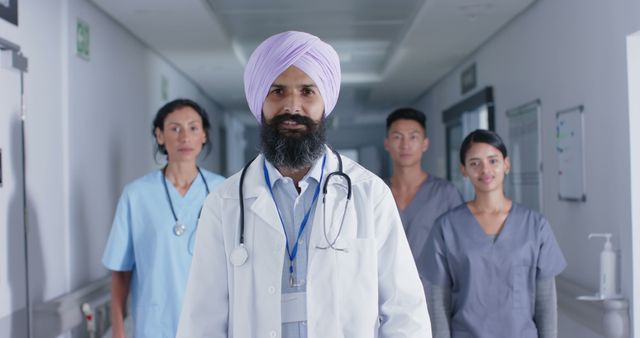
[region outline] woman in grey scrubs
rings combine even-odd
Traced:
[[[510,171],[510,163],[504,143],[494,131],[476,130],[468,135],[463,142],[460,150],[461,172],[472,182],[476,195],[474,199],[451,210],[440,217],[434,225],[421,256],[429,286],[427,297],[434,338],[520,338],[557,337],[557,314],[555,278],[566,266],[566,261],[554,237],[550,224],[542,215],[510,200],[504,194],[503,186],[505,175]]]

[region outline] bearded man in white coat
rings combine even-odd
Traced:
[[[205,201],[196,237],[195,250],[178,331],[177,338],[226,337],[242,338],[265,337],[353,338],[396,337],[431,337],[424,293],[391,192],[382,180],[353,161],[341,156],[325,145],[325,119],[334,108],[339,94],[341,75],[338,55],[332,47],[311,34],[289,31],[272,36],[259,45],[249,59],[244,76],[245,92],[250,109],[261,124],[261,154],[238,173],[221,184]]]

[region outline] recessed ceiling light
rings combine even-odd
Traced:
[[[493,3],[486,2],[488,3],[480,3],[468,4],[458,5],[458,9],[467,17],[470,19],[475,19],[488,13],[490,13],[493,8]]]

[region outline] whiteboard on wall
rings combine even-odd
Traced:
[[[507,177],[507,194],[515,201],[531,209],[542,212],[542,164],[540,124],[541,101],[538,100],[507,110],[506,114],[508,119],[509,131],[508,153],[511,160],[511,172]]]
[[[571,201],[586,201],[586,191],[584,161],[584,107],[582,105],[556,112],[556,150],[558,161],[558,179],[559,199]]]

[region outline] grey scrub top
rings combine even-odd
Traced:
[[[421,256],[427,280],[432,284],[451,287],[451,338],[538,338],[538,333],[534,322],[535,290],[536,280],[542,280],[557,276],[566,266],[566,262],[552,232],[551,226],[542,215],[514,202],[501,231],[495,241],[485,233],[465,203],[442,215],[436,222]]]
[[[429,173],[427,178],[421,185],[417,193],[407,207],[399,212],[409,245],[419,270],[421,265],[417,260],[423,249],[434,223],[437,218],[447,211],[463,203],[464,202],[462,196],[454,185],[448,181],[437,177]],[[386,184],[390,185],[389,179]]]

